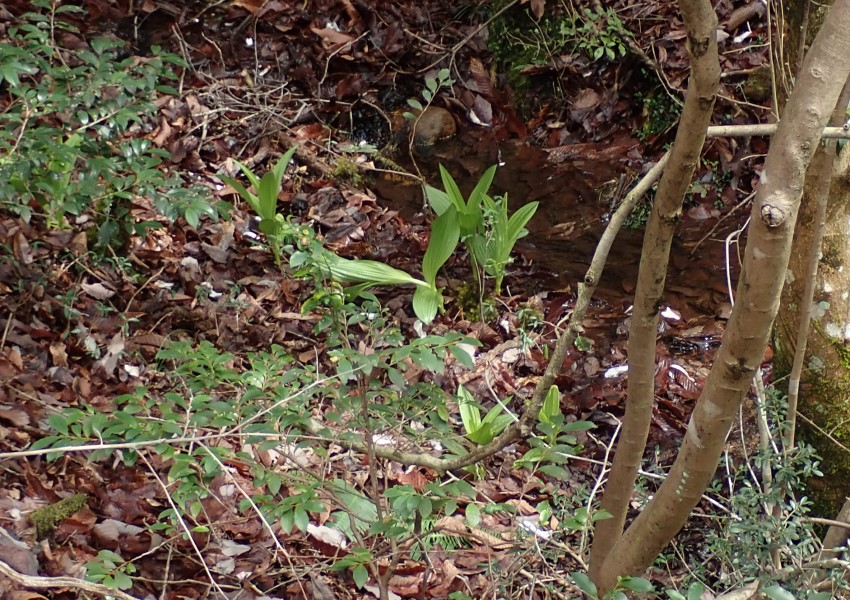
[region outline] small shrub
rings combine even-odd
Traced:
[[[157,113],[152,101],[157,93],[177,93],[174,89],[160,82],[175,78],[168,65],[183,65],[181,58],[154,48],[150,59],[122,58],[122,44],[106,38],[91,39],[89,48],[70,53],[54,44],[55,29],[74,31],[72,26],[56,18],[81,8],[68,5],[56,6],[43,0],[33,4],[51,13],[28,13],[19,26],[9,29],[10,44],[0,44],[0,79],[11,99],[0,118],[0,205],[28,220],[36,215],[45,219],[49,227],[67,227],[71,218],[90,212],[96,223],[96,246],[124,246],[131,235],[159,225],[155,222],[136,222],[132,213],[133,200],[141,196],[151,199],[155,208],[170,220],[182,215],[195,228],[204,214],[214,218],[224,206],[211,204],[201,188],[187,187],[180,175],[166,175],[160,167],[169,154],[137,135],[146,122]]]

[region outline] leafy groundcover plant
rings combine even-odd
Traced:
[[[45,0],[37,0],[32,4],[43,11],[26,13],[21,24],[7,32],[12,43],[0,45],[0,78],[12,100],[0,115],[0,205],[28,220],[34,216],[45,219],[50,227],[64,227],[88,210],[96,224],[95,242],[99,247],[124,245],[130,235],[161,225],[154,221],[136,222],[131,212],[133,200],[141,196],[151,199],[155,208],[170,220],[182,215],[195,228],[203,215],[215,218],[227,205],[209,202],[206,190],[187,186],[179,175],[166,175],[159,167],[169,154],[139,135],[156,111],[153,101],[159,93],[176,94],[176,90],[162,82],[176,79],[169,66],[184,66],[181,58],[153,47],[153,57],[143,60],[120,58],[124,45],[108,38],[92,38],[88,48],[71,53],[55,44],[57,30],[73,32],[75,28],[60,19],[62,15],[83,10],[73,5],[56,6]]]

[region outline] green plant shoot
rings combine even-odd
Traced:
[[[484,194],[483,199],[486,230],[484,234],[473,236],[468,243],[475,260],[484,268],[485,273],[495,279],[495,293],[500,294],[507,266],[512,260],[511,255],[516,242],[527,235],[528,231],[525,226],[535,214],[539,203],[535,201],[527,204],[518,209],[512,216],[508,217],[508,204],[506,196],[496,201]]]
[[[510,414],[503,414],[503,405],[497,403],[482,419],[479,407],[472,396],[461,384],[458,388],[459,407],[463,425],[468,439],[477,444],[487,444],[503,431],[515,418]]]
[[[282,252],[283,237],[289,229],[283,216],[277,212],[277,201],[281,191],[284,173],[298,147],[293,147],[283,154],[276,164],[259,179],[248,167],[239,161],[235,161],[250,183],[254,191],[251,191],[234,178],[226,176],[221,176],[222,180],[235,189],[240,196],[245,200],[260,219],[259,229],[266,236],[275,258],[276,264],[280,264]]]

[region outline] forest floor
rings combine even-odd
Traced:
[[[321,311],[301,311],[316,289],[278,265],[257,232],[250,208],[219,176],[239,176],[236,159],[262,174],[287,148],[298,147],[277,206],[284,215],[315,228],[327,247],[344,257],[375,259],[418,275],[430,232],[419,178],[439,187],[438,165],[444,165],[467,193],[489,165],[500,164],[492,191],[509,196],[512,209],[536,199],[541,205],[510,265],[502,294],[483,305],[469,289],[474,276],[462,255],[450,259],[443,272],[447,306],[425,330],[431,335],[462,334],[481,342],[471,371],[454,361],[404,374],[408,381],[436,386],[454,399],[459,382],[485,405],[511,396],[517,411],[544,369],[559,325],[568,314],[596,243],[616,205],[671,141],[689,69],[683,27],[674,1],[608,2],[620,19],[575,32],[570,43],[554,44],[569,12],[542,2],[464,4],[439,0],[396,3],[360,0],[186,2],[86,2],[87,13],[64,16],[80,31],[56,37],[57,54],[70,61],[92,39],[104,35],[129,43],[128,53],[143,62],[157,45],[184,58],[176,95],[160,95],[156,118],[134,133],[170,153],[159,169],[187,173],[215,199],[233,204],[227,218],[166,221],[143,196],[133,200],[132,219],[162,224],[128,239],[124,248],[107,252],[93,248],[90,220],[68,218],[63,228],[49,228],[37,210],[30,220],[0,206],[0,528],[3,559],[27,576],[81,576],[92,560],[106,566],[104,581],[137,598],[346,598],[378,596],[372,570],[364,587],[353,584],[356,553],[332,534],[339,495],[319,493],[324,509],[275,514],[265,523],[244,504],[243,489],[258,496],[270,482],[257,476],[252,460],[284,476],[280,498],[296,498],[292,464],[322,481],[342,480],[353,490],[372,493],[367,457],[336,447],[270,451],[233,434],[219,442],[237,454],[214,467],[186,465],[198,487],[187,492],[176,458],[157,446],[29,456],[19,453],[64,426],[94,444],[105,431],[89,418],[138,400],[138,412],[167,422],[166,405],[175,390],[198,395],[192,376],[220,376],[212,401],[230,398],[236,377],[256,366],[258,352],[280,360],[272,370],[299,374],[305,384],[337,372],[333,339],[321,326]],[[528,448],[512,445],[464,477],[485,507],[479,530],[443,520],[441,540],[424,554],[393,546],[380,536],[358,540],[385,572],[392,597],[569,597],[575,590],[568,573],[581,570],[589,536],[580,523],[564,524],[598,494],[599,469],[623,413],[628,316],[640,257],[643,204],[619,239],[585,324],[586,346],[572,350],[557,381],[566,420],[591,421],[597,428],[575,434],[581,457],[563,464],[562,478],[514,465]],[[727,237],[741,226],[768,141],[709,139],[677,233],[658,341],[659,362],[645,495],[674,456],[731,308],[727,280],[737,276],[734,246],[727,266]],[[723,79],[714,124],[771,122],[756,80],[768,63],[767,24],[753,2],[719,1]],[[410,287],[374,289],[390,323],[408,340],[418,338]],[[441,475],[382,462],[380,488],[408,486],[420,491]],[[47,591],[0,575],[0,588],[12,598],[74,597],[83,592],[68,582]],[[31,513],[80,493],[86,500],[45,531],[34,531]],[[404,115],[445,68],[453,82],[440,88],[414,131]],[[14,0],[0,8],[0,44],[32,4]],[[163,514],[183,492],[198,498],[184,518],[193,539]],[[706,563],[693,553],[705,524],[684,532],[669,553]],[[654,569],[653,581],[675,588],[686,568]],[[333,405],[313,397],[311,415],[328,419]],[[553,29],[530,27],[532,9]],[[7,88],[0,87],[0,103],[11,104]],[[233,431],[212,421],[208,430]]]

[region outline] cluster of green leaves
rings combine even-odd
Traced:
[[[410,275],[404,271],[374,260],[343,258],[324,248],[311,229],[294,224],[277,210],[277,200],[282,189],[284,172],[296,150],[295,146],[285,153],[272,168],[261,177],[257,176],[244,164],[236,162],[251,183],[250,190],[232,177],[222,176],[222,180],[232,186],[251,207],[260,219],[260,230],[265,236],[279,266],[284,253],[289,255],[289,266],[300,275],[310,275],[319,286],[316,294],[302,309],[308,312],[320,302],[331,300],[324,284],[327,279],[340,284],[353,284],[345,291],[348,296],[355,297],[375,286],[415,285],[418,293],[414,296],[414,311],[423,322],[427,323],[433,320],[442,305],[442,295],[436,287],[436,272],[448,258],[435,256],[435,251],[430,247],[423,260],[424,281]],[[445,240],[443,244],[433,244],[434,249],[451,245]],[[444,231],[438,224],[437,231]],[[452,248],[458,243],[455,239]]]
[[[259,219],[259,229],[266,237],[274,256],[276,263],[280,266],[284,243],[294,233],[294,226],[281,214],[277,211],[278,198],[282,188],[284,173],[298,147],[293,147],[281,156],[277,163],[260,178],[255,175],[247,166],[240,162],[234,160],[252,186],[251,191],[234,178],[226,176],[221,176],[222,180],[235,189],[240,196],[249,204]]]
[[[594,9],[584,7],[581,13],[574,13],[560,22],[559,32],[565,45],[570,45],[593,60],[605,58],[611,61],[625,57],[628,52],[628,40],[631,34],[625,27],[614,9],[601,7]]]
[[[309,368],[291,369],[293,360],[281,347],[274,345],[269,350],[248,355],[248,368],[241,372],[234,371],[232,354],[219,352],[209,341],[194,345],[187,342],[175,342],[157,354],[165,369],[166,363],[174,363],[175,389],[155,395],[143,387],[115,398],[113,412],[105,412],[89,405],[67,408],[51,415],[47,423],[57,433],[34,442],[33,448],[57,448],[88,443],[94,440],[104,443],[142,442],[201,435],[211,427],[218,431],[236,428],[263,410],[264,417],[253,421],[244,431],[258,435],[260,441],[266,436],[279,434],[281,428],[303,423],[306,407],[312,395],[303,391],[316,377]],[[187,507],[205,496],[204,483],[221,472],[210,451],[223,459],[225,450],[213,447],[162,442],[154,449],[170,463],[169,480],[179,482],[173,494],[181,507]],[[111,457],[110,450],[97,450],[91,454],[92,461]],[[137,459],[136,451],[128,450],[122,454],[126,464],[134,464]]]
[[[587,574],[580,572],[573,572],[571,576],[575,584],[589,597],[596,600],[628,600],[630,596],[626,593],[655,596],[655,586],[647,579],[640,577],[620,577],[615,587],[601,597],[596,586]],[[688,591],[687,597],[674,590],[667,590],[667,596],[673,600],[698,600],[702,597],[703,587],[699,584],[694,584]]]
[[[535,201],[526,204],[509,216],[507,197],[491,198],[487,193],[492,183],[497,166],[491,166],[482,176],[469,196],[465,198],[449,172],[441,164],[440,171],[444,191],[427,185],[426,192],[429,204],[438,216],[432,227],[432,244],[439,244],[445,255],[448,243],[455,239],[454,231],[468,249],[473,271],[478,274],[481,268],[485,274],[495,279],[495,293],[500,294],[507,266],[511,263],[513,249],[517,241],[529,233],[525,227],[534,215],[539,203]],[[437,229],[438,220],[440,226],[445,232]]]
[[[501,401],[491,408],[482,419],[481,414],[481,407],[463,385],[459,385],[457,393],[459,407],[463,425],[468,439],[477,444],[487,444],[503,431],[515,418],[512,414],[506,412],[506,403]]]
[[[529,449],[516,463],[517,467],[526,468],[533,472],[539,471],[557,479],[569,479],[569,474],[564,467],[571,457],[578,455],[583,450],[574,433],[586,431],[595,427],[593,423],[584,420],[567,422],[560,408],[560,392],[556,386],[552,386],[549,390],[540,413],[537,428],[539,433],[528,439]]]
[[[112,589],[127,590],[133,586],[133,580],[131,576],[137,571],[134,564],[126,561],[119,555],[112,551],[104,549],[99,551],[96,560],[89,561],[86,566],[86,580],[102,584]]]
[[[0,204],[28,220],[34,213],[45,217],[51,227],[66,227],[68,218],[91,210],[97,224],[96,241],[98,246],[121,246],[132,235],[160,225],[155,221],[136,222],[131,212],[133,199],[140,196],[151,198],[157,210],[170,219],[182,216],[195,228],[203,214],[215,218],[225,205],[209,203],[207,192],[186,185],[179,175],[166,176],[159,167],[168,154],[136,134],[157,111],[152,101],[158,93],[177,93],[161,81],[175,78],[168,64],[183,66],[181,58],[155,49],[151,59],[121,58],[123,45],[107,38],[90,39],[88,48],[70,53],[55,45],[56,30],[74,31],[72,26],[56,18],[66,13],[83,10],[76,6],[37,0],[33,4],[46,12],[28,13],[19,26],[9,29],[10,44],[0,44],[0,82],[4,83],[12,101],[0,115]]]
[[[277,201],[282,188],[285,171],[295,151],[293,147],[281,157],[273,168],[260,177],[243,164],[237,163],[251,184],[250,189],[229,176],[221,176],[251,207],[260,219],[260,229],[267,239],[279,265],[284,252],[290,254],[289,267],[302,274],[311,273],[319,287],[317,294],[303,309],[309,311],[320,301],[328,300],[327,287],[322,284],[328,279],[339,284],[353,284],[345,292],[350,297],[355,297],[376,286],[412,285],[416,287],[413,298],[413,310],[423,323],[430,323],[445,304],[442,291],[437,285],[438,272],[452,256],[461,240],[468,248],[475,273],[480,270],[495,278],[496,294],[500,293],[502,282],[516,241],[529,233],[525,226],[535,213],[538,203],[533,201],[508,216],[507,198],[493,199],[486,194],[495,174],[496,166],[488,168],[467,200],[451,176],[441,165],[441,175],[446,191],[427,186],[426,190],[429,203],[438,216],[432,221],[430,241],[423,258],[421,279],[379,261],[343,258],[324,248],[309,228],[293,225],[277,208]]]
[[[614,9],[601,7],[594,9],[586,7],[580,10],[565,9],[560,13],[552,11],[541,19],[533,19],[528,11],[506,14],[493,23],[493,32],[487,41],[498,63],[509,68],[510,72],[517,72],[528,66],[552,64],[558,56],[571,52],[578,52],[593,60],[605,59],[613,61],[628,54],[628,41],[632,36]]]
[[[330,422],[349,423],[352,439],[360,439],[361,431],[398,431],[400,422],[404,424],[402,432],[422,444],[438,442],[454,455],[464,455],[468,450],[451,425],[452,417],[447,410],[445,395],[441,389],[428,382],[409,383],[406,378],[410,368],[418,368],[437,375],[445,374],[445,361],[450,357],[471,369],[473,351],[481,342],[452,332],[407,340],[373,296],[367,294],[358,304],[348,303],[327,307],[314,332],[326,337],[330,355],[340,381],[336,390],[333,408],[325,416]],[[421,423],[427,429],[415,428],[412,423]],[[363,411],[364,401],[369,415],[367,421]]]
[[[697,576],[706,579],[712,577],[707,565],[720,563],[727,574],[725,585],[733,588],[757,580],[762,582],[764,595],[774,600],[797,598],[821,600],[831,597],[830,593],[813,591],[801,566],[817,555],[821,543],[813,525],[807,518],[811,508],[811,501],[800,493],[812,478],[822,477],[817,456],[812,447],[799,442],[794,449],[786,452],[760,449],[749,460],[751,468],[744,463],[727,475],[735,490],[729,491],[727,480],[714,484],[710,491],[719,496],[728,495],[725,502],[729,510],[729,517],[718,519],[716,528],[708,534],[703,558],[691,566]],[[767,389],[765,409],[769,428],[777,447],[781,447],[786,418],[787,399],[775,389]],[[773,572],[765,565],[773,565],[776,548],[782,548],[782,562],[788,566],[787,572]],[[827,570],[837,584],[842,580],[843,570]],[[755,474],[770,469],[773,479],[768,483]],[[766,512],[768,506],[776,507]]]
[[[431,373],[444,373],[448,356],[472,367],[471,351],[479,342],[453,333],[407,341],[374,298],[367,295],[358,305],[348,302],[315,307],[322,315],[316,326],[316,335],[324,337],[337,372],[320,388],[314,386],[317,376],[313,367],[299,365],[283,348],[273,345],[269,350],[249,354],[242,360],[207,343],[175,342],[157,353],[162,371],[171,374],[174,388],[155,394],[142,387],[115,399],[111,413],[88,405],[65,409],[49,417],[49,424],[56,433],[34,443],[33,448],[54,448],[58,457],[63,446],[93,443],[148,443],[167,465],[166,481],[177,510],[163,509],[153,529],[168,532],[180,531],[181,517],[196,531],[206,531],[213,526],[204,515],[204,500],[210,496],[209,483],[221,473],[221,463],[240,461],[251,463],[257,495],[242,501],[240,508],[247,513],[255,504],[269,520],[279,523],[283,531],[306,530],[314,515],[332,510],[329,524],[343,532],[355,549],[338,567],[351,569],[357,581],[364,582],[373,558],[368,548],[358,546],[366,536],[395,536],[400,539],[415,539],[421,553],[437,540],[424,535],[421,521],[456,512],[460,503],[475,498],[475,491],[464,481],[433,482],[420,492],[409,486],[389,487],[378,500],[367,496],[364,492],[341,480],[322,481],[300,471],[266,469],[247,454],[196,439],[208,433],[237,432],[258,451],[279,450],[284,435],[294,447],[308,446],[320,455],[324,449],[294,433],[304,428],[316,397],[331,401],[326,420],[339,426],[343,439],[362,440],[364,428],[377,440],[386,430],[416,439],[417,444],[440,443],[454,456],[468,453],[468,446],[454,427],[442,390],[427,382],[408,383],[405,373],[414,366]],[[89,571],[108,585],[125,586],[127,572],[116,557],[100,557]],[[112,459],[110,449],[92,451],[91,460]],[[125,449],[122,456],[129,465],[138,461],[137,450]],[[391,510],[378,520],[375,502],[382,502]]]
[[[637,137],[642,141],[647,142],[671,129],[677,122],[682,109],[681,105],[671,96],[663,86],[656,85],[646,92],[639,92],[635,93],[635,99],[642,104],[644,120],[641,128],[637,133]],[[652,75],[646,73],[647,80]]]
[[[407,100],[408,106],[417,111],[415,114],[411,112],[404,112],[403,117],[411,121],[416,121],[426,108],[432,104],[439,90],[444,87],[448,88],[455,83],[451,78],[449,69],[443,68],[434,76],[425,78],[425,88],[421,91],[422,97],[425,101],[425,106],[417,98],[411,98]]]

